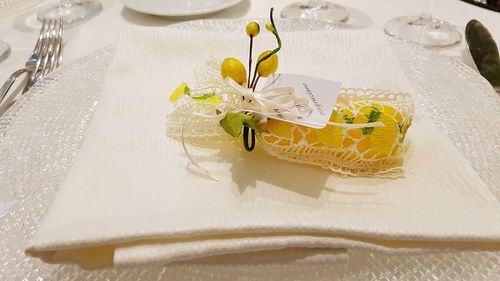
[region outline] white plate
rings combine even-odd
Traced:
[[[78,151],[99,98],[102,82],[112,56],[112,48],[106,48],[56,70],[35,86],[0,119],[0,203],[15,203],[6,214],[0,217],[0,280],[68,280],[91,281],[104,280],[117,281],[147,280],[214,281],[226,280],[230,281],[319,280],[346,281],[352,280],[445,281],[500,281],[500,251],[443,251],[428,253],[396,255],[355,250],[351,251],[349,261],[345,264],[312,267],[308,269],[300,268],[271,266],[192,265],[177,265],[153,268],[111,269],[88,271],[70,265],[49,265],[23,254],[22,249],[39,227],[40,221]],[[419,112],[426,112],[457,146],[460,151],[496,195],[500,199],[500,148],[499,144],[500,134],[500,98],[479,74],[463,64],[420,48],[394,40],[390,41],[406,75],[415,89],[414,98]],[[238,20],[204,21],[185,22],[174,27],[187,30],[200,30],[226,32],[241,32],[246,21]],[[307,30],[331,30],[343,27],[328,24],[298,20],[276,22],[280,31]]]
[[[241,2],[243,0],[120,0],[129,9],[142,13],[163,16],[175,17],[182,16],[193,16],[213,13],[233,6]]]

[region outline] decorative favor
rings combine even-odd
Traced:
[[[353,89],[342,89],[339,82],[332,81],[294,74],[277,74],[278,64],[278,56],[282,43],[273,19],[273,9],[270,11],[270,21],[265,28],[275,36],[278,45],[275,49],[264,51],[258,58],[252,71],[252,51],[255,37],[260,33],[259,23],[250,22],[245,29],[250,41],[248,64],[248,72],[243,64],[237,58],[226,58],[222,61],[215,59],[208,61],[204,67],[196,72],[196,81],[191,84],[183,83],[170,95],[170,101],[176,105],[175,109],[168,117],[167,135],[182,140],[184,149],[186,140],[197,139],[218,139],[242,137],[243,147],[248,151],[253,151],[258,143],[267,152],[275,157],[289,161],[320,166],[342,175],[365,176],[397,177],[402,175],[402,157],[404,150],[404,139],[412,120],[413,106],[410,95],[381,90]],[[267,78],[265,85],[259,91],[257,85],[263,78]],[[186,153],[191,161],[210,176],[210,173],[204,170]]]

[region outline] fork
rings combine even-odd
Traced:
[[[36,43],[35,47],[32,53],[25,64],[25,68],[20,69],[14,72],[7,80],[2,87],[0,91],[0,104],[7,94],[13,84],[20,75],[26,72],[33,72],[36,68],[37,61],[41,52],[41,48],[42,44],[46,37],[46,33],[48,28],[47,21],[43,21],[42,27],[38,36],[38,39]]]
[[[62,20],[49,20],[48,23],[47,40],[43,41],[42,42],[41,51],[39,55],[39,58],[36,62],[36,71],[32,71],[28,82],[23,90],[23,93],[27,91],[32,85],[62,64],[62,60],[63,56],[62,49],[63,24]]]
[[[3,107],[2,102],[7,95],[8,92],[18,77],[27,72],[29,75],[28,80],[22,91],[23,94],[33,86],[37,81],[41,79],[47,74],[62,64],[62,45],[63,25],[62,20],[44,20],[34,49],[27,61],[24,68],[17,70],[9,77],[0,90],[0,108]],[[9,100],[13,100],[18,92],[9,97]],[[0,115],[2,115],[1,110]]]

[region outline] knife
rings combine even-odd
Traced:
[[[500,58],[497,44],[488,30],[482,23],[474,19],[469,21],[466,27],[465,35],[468,46],[473,59],[481,75],[488,80],[495,90],[496,92],[500,93]]]

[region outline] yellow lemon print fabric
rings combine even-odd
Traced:
[[[399,177],[403,175],[402,164],[402,157],[406,132],[411,124],[413,112],[413,104],[408,94],[369,90],[343,89],[338,99],[328,125],[321,129],[314,129],[277,120],[269,120],[261,126],[263,130],[259,135],[259,142],[266,151],[272,155],[290,161],[321,166],[343,175]],[[380,125],[371,127],[369,123],[376,123]]]

